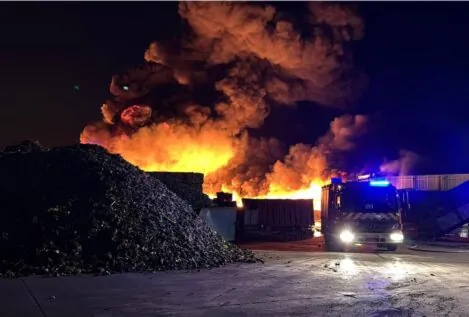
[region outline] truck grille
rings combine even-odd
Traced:
[[[360,232],[380,233],[393,231],[392,230],[393,226],[397,223],[395,222],[385,221],[379,222],[377,221],[373,222],[367,221],[365,222],[358,222],[352,223],[352,227],[356,230]]]
[[[359,213],[351,212],[349,213],[345,213],[343,217],[344,217],[344,220],[373,220],[377,221],[390,220],[398,220],[398,214],[394,213]]]

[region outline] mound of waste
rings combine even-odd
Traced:
[[[203,186],[203,174],[189,173],[153,172],[148,172],[148,174],[156,178],[163,183],[166,187],[191,205],[193,209],[198,214],[202,208],[214,206],[213,202],[207,195],[203,193],[202,184]]]
[[[84,273],[100,273],[208,268],[235,262],[255,262],[254,254],[244,251],[229,243],[209,228],[192,210],[189,204],[180,198],[159,181],[130,164],[119,156],[110,154],[102,147],[91,145],[82,145],[54,148],[47,148],[36,142],[25,142],[6,148],[0,155],[0,266],[0,276],[10,277],[34,274],[58,275]]]

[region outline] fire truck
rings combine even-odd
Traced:
[[[321,212],[321,232],[324,237],[326,250],[340,252],[346,248],[355,245],[372,245],[392,251],[396,251],[398,247],[404,240],[398,191],[394,186],[384,179],[361,179],[344,182],[340,179],[334,177],[329,185],[322,187]]]

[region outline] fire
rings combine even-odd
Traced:
[[[319,181],[315,181],[310,183],[310,187],[298,190],[287,190],[283,188],[277,184],[273,184],[270,186],[270,190],[268,194],[251,197],[242,197],[238,192],[232,192],[233,196],[233,201],[235,201],[238,208],[243,208],[242,198],[267,199],[313,199],[313,206],[315,211],[319,211],[321,208],[321,189],[325,182]],[[216,193],[206,193],[212,199],[216,197]],[[230,192],[229,191],[226,186],[222,186],[222,191]]]
[[[258,198],[273,199],[313,199],[314,210],[320,210],[321,204],[321,189],[325,182],[319,181],[314,181],[306,188],[294,191],[289,191],[284,189],[280,186],[276,184],[272,184],[270,190],[269,194]]]
[[[137,166],[144,171],[194,172],[208,174],[217,170],[228,163],[234,154],[232,139],[226,138],[209,128],[202,129],[198,131],[192,130],[176,123],[170,123],[166,122],[161,124],[140,128],[138,132],[127,138],[122,138],[109,149],[112,152],[121,154],[124,159]]]
[[[240,207],[243,198],[314,199],[314,209],[320,209],[321,187],[332,172],[340,167],[329,164],[353,149],[358,137],[367,132],[367,117],[363,115],[344,115],[333,120],[328,131],[313,144],[284,144],[279,140],[254,131],[261,128],[271,112],[306,101],[312,104],[344,109],[357,100],[367,81],[361,71],[354,69],[350,42],[361,40],[363,33],[363,20],[346,5],[308,3],[303,11],[312,18],[302,19],[305,30],[297,30],[297,25],[288,19],[282,19],[277,7],[237,2],[184,2],[179,3],[178,13],[192,31],[182,34],[180,41],[151,44],[145,52],[145,63],[141,66],[113,76],[109,89],[112,95],[101,108],[103,119],[85,127],[80,138],[81,143],[99,144],[110,152],[119,154],[127,161],[145,171],[196,172],[204,174],[204,192],[212,197],[219,191],[231,193]]]
[[[254,183],[248,187],[239,185],[239,181],[219,172],[226,168],[230,168],[240,157],[239,150],[246,151],[246,142],[220,132],[214,125],[207,124],[198,129],[194,129],[177,121],[169,121],[138,128],[137,132],[131,135],[122,134],[111,143],[103,144],[110,152],[119,154],[127,161],[145,171],[194,172],[203,173],[206,179],[216,180],[216,185],[204,183],[204,192],[213,199],[218,191],[232,193],[238,207],[242,207],[242,198],[277,199],[313,199],[314,210],[320,210],[321,186],[325,183],[320,180],[309,181],[298,183],[288,177],[279,177],[269,181],[265,179],[258,184]],[[82,143],[93,143],[87,137],[86,128],[81,137]],[[277,168],[272,167],[276,172],[285,171],[286,167],[279,169],[277,161]],[[262,153],[261,148],[254,146],[253,152]],[[247,159],[246,164],[252,166],[256,164]],[[241,193],[238,188],[245,189]],[[303,161],[300,165],[307,166]],[[243,174],[242,170],[237,174]],[[272,143],[267,146],[272,147]]]

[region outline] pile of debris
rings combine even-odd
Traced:
[[[190,205],[173,193],[157,179],[140,170],[117,155],[110,154],[103,148],[93,145],[80,145],[50,149],[33,142],[24,142],[18,146],[10,147],[0,154],[0,248],[2,255],[0,262],[0,276],[17,276],[35,274],[55,275],[85,273],[102,273],[206,268],[239,261],[252,263],[256,259],[251,252],[241,250],[224,240],[207,226],[192,210]]]
[[[189,173],[167,172],[148,172],[151,176],[155,177],[163,183],[169,189],[191,205],[194,211],[198,214],[202,208],[215,206],[213,202],[207,195],[203,193],[203,187],[204,175],[200,173]]]

